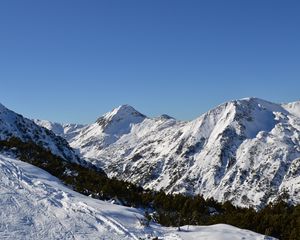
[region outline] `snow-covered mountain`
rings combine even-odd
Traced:
[[[300,118],[300,101],[298,101],[294,102],[285,104],[282,104],[282,105],[287,111],[296,116]]]
[[[81,130],[85,125],[81,124],[66,124],[54,123],[47,120],[42,120],[34,119],[33,121],[38,125],[43,127],[53,132],[57,135],[61,137],[62,137],[68,141],[75,137],[77,135],[78,135]]]
[[[42,147],[49,150],[54,154],[59,156],[68,161],[76,162],[77,163],[81,162],[76,154],[65,139],[56,135],[51,131],[36,124],[33,121],[26,118],[21,115],[14,112],[8,109],[0,104],[0,140],[6,140],[12,137],[16,137],[20,139],[25,142],[31,141]]]
[[[72,147],[80,150],[81,154],[89,158],[95,158],[95,152],[97,152],[101,149],[105,148],[110,145],[117,141],[120,137],[126,134],[130,133],[132,125],[142,122],[147,117],[137,111],[132,107],[128,105],[123,105],[119,107],[99,118],[98,118],[96,122],[90,125],[66,124],[53,123],[49,121],[45,120],[35,120],[34,119],[35,123],[52,131],[56,134],[65,138],[70,143],[72,143]]]
[[[255,98],[249,98],[228,102],[216,107],[193,121],[184,122],[165,116],[154,118],[149,118],[127,105],[117,108],[98,119],[95,123],[78,128],[74,131],[69,131],[66,137],[72,147],[79,150],[81,155],[94,164],[103,168],[110,175],[139,184],[145,187],[174,193],[178,192],[188,194],[202,194],[206,197],[212,197],[220,201],[229,200],[238,205],[260,207],[286,193],[290,195],[289,200],[294,203],[300,203],[300,102],[285,104],[277,104]]]
[[[30,240],[51,239],[92,239],[123,240],[154,239],[156,236],[163,240],[185,240],[196,239],[219,240],[236,240],[240,239],[255,240],[261,240],[266,239],[265,236],[246,230],[242,230],[231,226],[222,224],[210,226],[186,226],[182,227],[182,231],[178,232],[175,228],[164,228],[157,224],[152,224],[148,227],[141,226],[139,219],[143,218],[142,211],[132,208],[125,207],[93,199],[75,192],[66,187],[57,179],[46,172],[36,167],[29,164],[7,156],[0,154],[0,192],[1,196],[0,201],[0,239]]]

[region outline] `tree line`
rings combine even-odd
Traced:
[[[115,199],[123,205],[133,207],[145,209],[145,216],[146,222],[154,221],[164,226],[201,225],[207,225],[223,223],[250,230],[281,239],[294,240],[300,239],[300,205],[294,206],[290,205],[283,200],[279,200],[275,203],[271,203],[261,210],[256,212],[253,208],[243,208],[235,206],[229,202],[220,203],[211,198],[206,200],[202,195],[188,196],[180,194],[167,194],[162,191],[154,191],[137,186],[131,183],[113,178],[108,178],[103,170],[93,167],[86,167],[66,161],[58,156],[54,155],[48,150],[32,142],[23,142],[17,138],[13,137],[8,140],[0,141],[0,152],[12,152],[19,159],[45,170],[58,178],[65,184],[74,190],[88,196],[102,200],[110,200]]]

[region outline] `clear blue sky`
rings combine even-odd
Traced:
[[[103,0],[69,0],[35,0],[1,0],[0,8],[0,102],[10,108],[28,117],[46,119],[61,122],[74,122],[85,123],[92,122],[99,116],[116,106],[128,103],[146,115],[153,116],[166,113],[180,119],[192,119],[211,108],[227,100],[253,96],[276,102],[285,102],[299,100],[300,96],[300,1],[255,0],[251,1],[232,1],[140,0]]]

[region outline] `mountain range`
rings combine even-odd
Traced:
[[[239,206],[260,208],[271,202],[284,197],[293,204],[300,203],[300,102],[278,104],[256,98],[245,98],[224,103],[203,114],[199,117],[190,121],[179,121],[167,115],[151,118],[146,116],[128,105],[123,105],[100,117],[93,123],[88,125],[54,123],[44,120],[33,120],[37,124],[52,131],[59,137],[64,138],[80,157],[85,161],[105,170],[109,176],[132,182],[146,188],[157,190],[162,190],[168,193],[181,193],[189,195],[200,194],[207,198],[211,197],[219,201],[230,201]]]
[[[97,119],[95,123],[89,125],[69,124],[61,124],[38,120],[33,121],[0,105],[0,143],[17,143],[20,139],[24,144],[17,146],[25,149],[28,159],[34,160],[34,156],[45,157],[44,163],[54,158],[45,155],[44,149],[63,160],[61,166],[67,166],[65,161],[82,165],[86,168],[94,166],[104,168],[110,175],[146,186],[152,181],[153,189],[162,189],[173,193],[180,185],[168,189],[167,175],[175,171],[180,171],[179,166],[175,166],[180,160],[184,161],[202,150],[203,146],[198,145],[194,149],[188,144],[193,142],[183,143],[182,135],[188,137],[191,122],[178,121],[166,115],[155,118],[149,118],[127,105],[121,106]],[[125,207],[102,201],[75,192],[68,186],[63,185],[61,181],[43,170],[18,159],[17,147],[6,148],[1,145],[0,162],[0,209],[0,239],[39,239],[43,238],[52,239],[94,239],[100,237],[104,239],[155,239],[178,240],[206,238],[211,239],[267,239],[264,235],[222,224],[210,226],[182,226],[180,232],[176,227],[167,228],[153,222],[146,228],[142,223],[144,210]],[[139,168],[139,164],[151,167],[159,167],[162,160],[158,159],[159,155],[168,157],[170,162],[172,157],[177,156],[173,164],[166,162],[165,169],[157,169],[157,176],[164,180],[166,188],[156,185],[153,179],[148,180],[146,169],[144,175],[140,172],[129,173],[131,166],[134,171]],[[67,169],[62,173],[72,177],[73,172]],[[115,159],[109,159],[109,154],[120,157]],[[196,128],[194,134],[190,138],[196,140]],[[136,179],[144,179],[144,183],[138,183]],[[195,194],[196,192],[179,191],[184,193]],[[177,133],[185,129],[185,133]],[[41,151],[40,155],[36,152],[31,151]],[[125,176],[118,176],[119,172]],[[135,176],[131,180],[129,176]]]

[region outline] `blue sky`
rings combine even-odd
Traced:
[[[27,1],[3,0],[0,4],[0,102],[10,108],[28,117],[46,119],[61,122],[74,122],[85,123],[92,122],[100,115],[121,104],[130,104],[146,115],[153,116],[166,113],[180,119],[192,119],[211,108],[225,101],[253,96],[276,102],[286,102],[300,100],[300,2],[271,0],[257,1],[221,1],[134,0],[81,1],[75,0]]]

